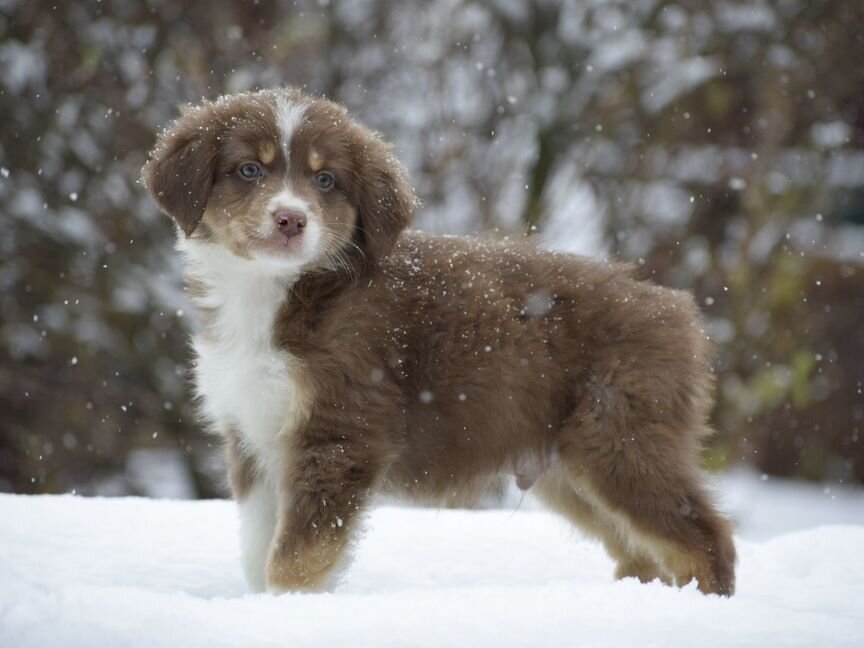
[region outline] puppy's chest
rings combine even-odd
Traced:
[[[289,434],[296,428],[307,408],[302,395],[299,362],[286,352],[275,348],[272,342],[273,323],[278,304],[271,301],[240,300],[221,304],[213,313],[213,320],[205,333],[194,337],[194,347],[197,357],[195,373],[197,387],[202,400],[204,414],[221,432],[229,428],[239,433],[244,446],[255,454],[268,452],[281,436]]]

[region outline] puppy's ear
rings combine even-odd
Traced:
[[[200,117],[194,110],[183,110],[183,116],[161,135],[142,171],[142,179],[159,207],[173,219],[188,237],[196,228],[205,210],[215,178],[217,159],[217,139],[212,129],[202,128]]]
[[[356,155],[357,168],[356,203],[358,210],[358,225],[361,245],[368,260],[373,263],[387,255],[391,250],[401,232],[412,220],[417,201],[405,171],[394,155],[391,146],[385,143],[376,135],[363,129],[360,148]]]

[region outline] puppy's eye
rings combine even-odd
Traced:
[[[238,172],[245,179],[255,179],[261,177],[263,173],[261,167],[255,163],[245,163],[239,167]]]
[[[324,190],[328,190],[332,188],[335,182],[334,176],[328,172],[320,172],[315,174],[314,179],[316,186],[320,189]]]

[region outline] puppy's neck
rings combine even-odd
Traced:
[[[186,276],[192,300],[201,315],[204,336],[231,343],[268,343],[272,340],[273,320],[299,275],[299,271],[262,261],[240,258],[220,245],[181,239],[177,247],[183,254],[186,264]]]

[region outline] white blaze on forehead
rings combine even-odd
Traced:
[[[276,113],[277,125],[279,129],[281,138],[281,145],[286,155],[287,160],[290,147],[290,143],[294,133],[298,129],[302,122],[306,108],[306,103],[292,101],[288,96],[280,95],[276,97]]]

